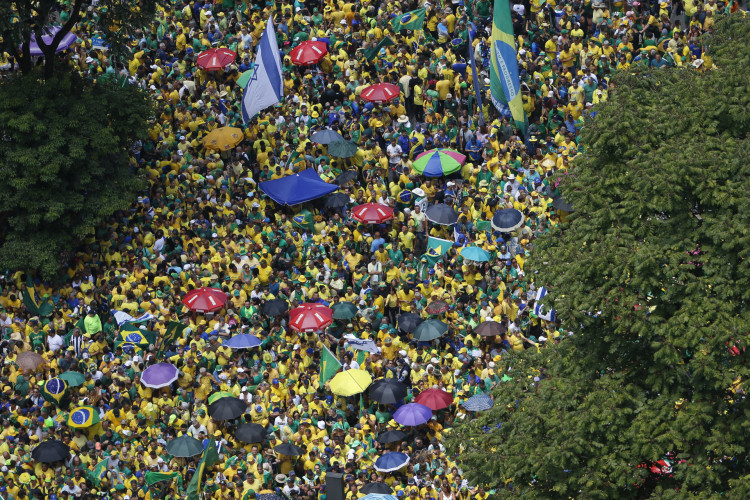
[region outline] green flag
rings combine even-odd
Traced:
[[[187,326],[182,323],[174,321],[170,321],[167,325],[167,328],[164,334],[161,338],[158,352],[157,353],[157,359],[161,357],[166,351],[168,347],[175,343],[175,341],[182,337],[183,333]]]
[[[186,490],[188,496],[188,500],[198,500],[202,489],[202,476],[206,468],[211,466],[220,460],[219,459],[214,439],[210,439],[207,447],[203,453],[197,468]]]
[[[87,471],[88,478],[94,485],[98,487],[100,485],[101,481],[105,474],[107,469],[108,458],[101,461],[91,470]]]
[[[402,30],[421,30],[423,27],[425,18],[426,10],[424,7],[416,10],[397,15],[392,21],[393,30],[397,33]]]
[[[320,377],[319,385],[322,388],[326,382],[334,376],[338,370],[342,368],[342,365],[330,350],[324,346],[321,354]]]
[[[382,48],[395,45],[395,43],[388,37],[384,37],[378,44],[373,47],[367,49],[363,49],[362,52],[363,56],[368,60],[372,60],[375,58]]]
[[[175,478],[180,489],[182,486],[182,479],[181,475],[177,472],[164,473],[158,472],[147,471],[145,474],[145,479],[146,483],[150,486],[158,482],[165,481],[170,481]]]
[[[23,302],[28,311],[35,316],[45,317],[50,316],[54,309],[54,304],[39,297],[30,275],[28,275],[27,280],[23,294]]]
[[[428,237],[427,249],[423,257],[427,259],[429,267],[433,267],[437,262],[453,245],[453,241],[432,237]]]

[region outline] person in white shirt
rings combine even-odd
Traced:
[[[61,349],[64,345],[64,338],[56,331],[52,335],[47,336],[47,342],[49,350],[56,352]]]

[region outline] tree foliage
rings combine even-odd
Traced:
[[[546,498],[616,498],[749,497],[750,403],[744,395],[749,374],[747,345],[750,328],[748,253],[750,249],[750,141],[750,93],[750,21],[738,15],[717,22],[716,33],[705,41],[717,69],[703,73],[688,69],[625,72],[614,78],[611,98],[585,126],[581,139],[586,152],[560,186],[576,211],[559,233],[542,238],[529,259],[538,283],[546,285],[571,336],[558,346],[516,361],[519,370],[526,366],[544,369],[543,379],[533,386],[524,374],[498,391],[495,408],[475,421],[458,426],[451,440],[454,451],[461,448],[460,463],[475,481],[499,486],[508,478],[513,486],[500,489],[501,495]]]
[[[43,82],[37,73],[5,79],[0,86],[0,232],[0,264],[2,268],[39,270],[47,277],[55,276],[61,263],[61,254],[72,250],[89,235],[97,222],[119,210],[127,208],[143,185],[143,180],[133,169],[128,152],[134,140],[145,137],[147,120],[151,112],[149,97],[136,87],[122,87],[106,82],[93,83],[74,74],[63,74]]]

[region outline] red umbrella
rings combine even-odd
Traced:
[[[368,204],[357,205],[352,211],[352,218],[360,222],[368,224],[379,224],[393,219],[394,217],[393,209],[385,205],[376,203],[366,203]]]
[[[328,326],[333,322],[332,316],[333,312],[330,308],[321,304],[311,303],[305,303],[293,309],[290,313],[290,327],[294,330],[300,332],[314,332],[319,331]]]
[[[397,85],[385,83],[379,83],[377,84],[371,85],[364,89],[361,94],[361,98],[365,101],[375,103],[387,103],[399,97],[400,93],[400,87]]]
[[[197,312],[211,312],[219,310],[223,307],[227,300],[227,295],[221,290],[214,288],[205,287],[192,290],[182,299],[182,303],[192,311]]]
[[[326,43],[318,41],[304,41],[290,51],[290,55],[292,63],[299,66],[311,65],[318,64],[328,52]]]
[[[449,407],[453,402],[453,397],[447,392],[441,389],[429,389],[419,394],[415,399],[415,402],[426,406],[435,411]]]
[[[230,49],[224,48],[212,48],[200,53],[197,58],[197,65],[202,68],[208,71],[216,71],[221,70],[235,61],[236,53]]]

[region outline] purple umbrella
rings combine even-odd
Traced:
[[[147,367],[141,375],[141,382],[144,386],[157,389],[168,386],[178,379],[179,371],[174,365],[167,363],[160,363]]]
[[[52,41],[55,35],[61,30],[61,26],[48,26],[42,29],[43,33],[42,39],[45,44],[49,45]],[[74,44],[77,38],[75,34],[68,32],[62,39],[55,52],[60,52],[67,49]],[[36,57],[44,55],[36,40],[35,35],[32,31],[30,45],[30,55]]]
[[[393,415],[395,421],[404,426],[416,426],[421,425],[429,421],[432,416],[432,410],[427,406],[417,403],[410,403],[400,407]]]

